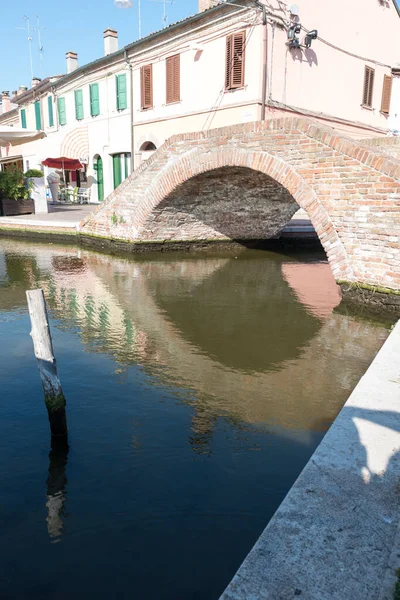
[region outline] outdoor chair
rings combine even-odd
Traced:
[[[80,204],[88,203],[90,198],[90,190],[86,188],[78,188],[78,200]]]

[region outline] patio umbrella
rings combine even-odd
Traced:
[[[82,163],[77,159],[73,159],[65,157],[60,157],[58,158],[47,158],[46,160],[42,161],[42,165],[52,168],[57,169],[62,169],[64,182],[65,182],[65,170],[78,170],[83,167]]]
[[[47,158],[46,160],[42,161],[42,165],[52,168],[56,169],[71,170],[80,170],[83,166],[79,159],[73,159],[65,157],[60,157],[58,158]]]
[[[18,145],[24,143],[29,142],[45,137],[44,131],[28,130],[23,128],[6,126],[0,126],[0,145]]]

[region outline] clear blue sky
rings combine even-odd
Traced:
[[[114,0],[72,0],[57,2],[53,0],[12,0],[7,3],[7,10],[0,9],[0,35],[2,50],[2,59],[0,65],[0,91],[17,89],[20,84],[30,86],[30,69],[27,32],[16,29],[16,27],[26,27],[24,15],[30,18],[31,26],[36,28],[36,15],[39,15],[43,48],[44,76],[65,73],[65,53],[70,50],[77,52],[80,66],[103,55],[103,31],[110,26],[119,32],[119,48],[138,38],[138,21],[137,0],[133,0],[133,9],[119,9],[114,6]],[[142,36],[162,28],[163,3],[149,0],[141,0],[142,14]],[[197,12],[197,0],[175,0],[173,4],[167,4],[168,22],[173,23]],[[32,33],[33,76],[42,77],[39,57],[37,31]]]

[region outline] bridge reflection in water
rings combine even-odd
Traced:
[[[262,496],[253,498],[245,513],[236,512],[243,494],[252,492],[248,475],[238,466],[247,452],[253,452],[254,479],[272,478],[268,489],[268,509],[273,511],[287,490],[286,469],[293,478],[332,421],[386,336],[386,329],[367,321],[335,312],[341,298],[324,256],[294,257],[247,250],[236,256],[233,253],[205,257],[152,255],[142,258],[117,258],[63,246],[0,241],[0,316],[26,314],[25,289],[41,286],[45,289],[65,392],[74,388],[77,397],[67,396],[73,454],[52,448],[46,484],[46,527],[51,542],[66,538],[69,524],[75,534],[91,536],[98,526],[107,539],[125,539],[122,531],[133,529],[145,546],[142,559],[135,555],[144,578],[149,560],[156,560],[161,530],[170,544],[188,511],[198,518],[197,547],[192,553],[200,552],[207,527],[203,524],[219,509],[219,497],[224,511],[212,522],[225,556],[213,574],[220,593],[270,516]],[[136,510],[116,506],[110,523],[103,522],[106,499],[111,491],[121,490],[117,496]],[[238,523],[246,522],[249,531],[240,533],[246,541],[243,548],[227,548]],[[187,592],[193,586],[193,565],[188,566],[184,593],[171,587],[171,598],[190,597]],[[71,510],[69,488],[72,484],[84,499]],[[245,481],[249,489],[229,491],[236,477]],[[157,567],[162,571],[173,567],[164,556]],[[192,481],[192,472],[213,482]],[[114,372],[107,376],[102,372],[111,364]],[[99,510],[98,520],[87,529]],[[134,381],[135,397],[129,395]],[[167,520],[161,514],[163,508],[169,515]],[[188,448],[191,459],[184,456]]]

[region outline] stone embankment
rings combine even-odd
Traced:
[[[397,570],[400,565],[400,323],[399,321],[374,361],[353,392],[332,426],[222,596],[221,600],[277,600],[298,597],[304,600],[392,600]]]

